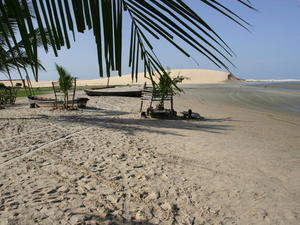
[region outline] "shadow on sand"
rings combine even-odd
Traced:
[[[154,224],[147,221],[139,221],[123,219],[116,218],[115,216],[111,215],[109,215],[105,218],[102,217],[97,215],[92,214],[80,213],[71,213],[71,215],[79,216],[82,217],[82,220],[78,221],[79,223],[77,224],[92,224],[89,222],[93,221],[93,224],[97,224],[118,225],[154,225]]]
[[[234,121],[235,122],[239,120],[233,120],[232,117],[228,117],[226,118],[206,118],[203,120],[201,121],[210,122],[219,122]]]
[[[8,117],[0,118],[0,120],[32,120],[43,119],[47,119],[50,117],[46,115],[36,115],[38,116],[30,117]]]
[[[109,110],[93,107],[87,107],[81,115],[68,114],[64,114],[52,116],[40,114],[32,117],[12,118],[0,118],[0,120],[26,120],[49,119],[53,121],[58,121],[61,123],[75,123],[86,126],[102,127],[115,130],[124,131],[129,135],[133,135],[137,132],[144,132],[162,134],[167,134],[179,136],[185,136],[182,131],[187,130],[200,131],[221,134],[228,130],[232,129],[232,125],[223,125],[218,123],[233,121],[231,117],[225,118],[220,118],[212,119],[214,118],[198,119],[184,119],[180,117],[176,119],[161,119],[135,118],[122,118],[117,116],[119,116],[132,114],[132,112]],[[99,111],[99,114],[88,114],[92,111]]]
[[[65,115],[60,117],[60,122],[73,123],[78,123],[82,125],[95,126],[99,127],[103,127],[116,130],[125,130],[129,134],[133,134],[140,131],[153,133],[170,134],[180,136],[184,136],[177,131],[187,130],[202,131],[206,132],[215,133],[223,133],[233,127],[229,125],[213,124],[210,122],[219,122],[228,121],[228,119],[209,120],[205,121],[197,120],[185,120],[181,119],[177,120],[165,120],[130,118],[122,118],[106,116],[84,115],[81,114],[80,116],[74,115]],[[110,115],[110,113],[107,114]]]
[[[83,109],[85,110],[83,111],[98,111],[105,114],[106,115],[127,115],[132,113],[124,111],[108,110],[104,109],[95,107],[87,107]]]

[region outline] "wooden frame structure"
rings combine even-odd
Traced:
[[[0,87],[0,105],[10,104],[14,105],[16,100],[17,94],[19,87],[13,87],[15,86],[9,87],[8,87],[4,85]]]
[[[69,102],[69,99],[66,99],[64,102],[64,95],[61,91],[59,84],[59,82],[52,82],[52,86],[54,94],[55,99],[55,103],[54,104],[57,109],[59,105],[60,104],[64,104],[65,101],[67,103],[66,108],[68,108],[68,105],[71,104],[71,108],[74,108],[75,102],[75,97],[77,84],[77,80],[75,77],[73,80],[73,84],[71,90],[72,96],[71,94],[72,98]]]
[[[154,87],[148,87],[144,86],[144,88],[142,91],[141,101],[140,112],[142,111],[143,106],[143,102],[145,101],[149,101],[150,103],[150,110],[152,107],[153,102],[159,102],[162,100],[161,93],[153,88]],[[164,102],[167,101],[169,101],[171,105],[171,111],[174,111],[173,95],[172,93],[168,93],[164,98]]]

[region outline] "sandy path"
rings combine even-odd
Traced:
[[[114,224],[132,224],[140,222],[146,224],[298,224],[300,220],[299,177],[300,166],[299,117],[272,112],[260,111],[242,107],[238,104],[229,106],[227,102],[218,101],[218,96],[203,92],[195,94],[193,90],[187,90],[185,95],[177,98],[175,106],[180,111],[191,106],[210,120],[205,121],[163,120],[140,119],[138,113],[140,100],[131,98],[91,97],[88,109],[68,112],[52,111],[46,108],[30,109],[22,99],[16,107],[0,110],[0,134],[1,138],[0,163],[0,224]]]

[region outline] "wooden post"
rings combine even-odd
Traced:
[[[57,97],[55,87],[54,82],[52,82],[52,85],[55,97],[55,103],[54,103],[56,108],[58,108],[57,101]]]
[[[72,108],[74,107],[75,100],[76,86],[77,88],[76,82],[77,84],[77,78],[74,78],[74,86],[73,95]]]

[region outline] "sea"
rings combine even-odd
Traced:
[[[270,108],[284,112],[292,113],[300,116],[300,81],[295,81],[277,82],[272,81],[268,82],[244,82],[245,87],[253,87],[258,92],[264,93],[264,96],[270,101],[266,105],[266,107],[270,106]]]
[[[299,116],[300,116],[300,81],[286,82],[254,82],[242,81],[240,82],[231,82],[219,84],[196,84],[183,86],[185,90],[200,96],[208,101],[212,100],[220,103],[221,104],[230,104],[247,109],[254,109],[259,111],[272,113],[273,112],[277,112]]]
[[[247,86],[254,86],[263,88],[267,88],[282,91],[299,92],[300,92],[300,81],[296,81],[276,82],[272,81],[274,82],[269,81],[271,82],[251,82],[244,84]]]

